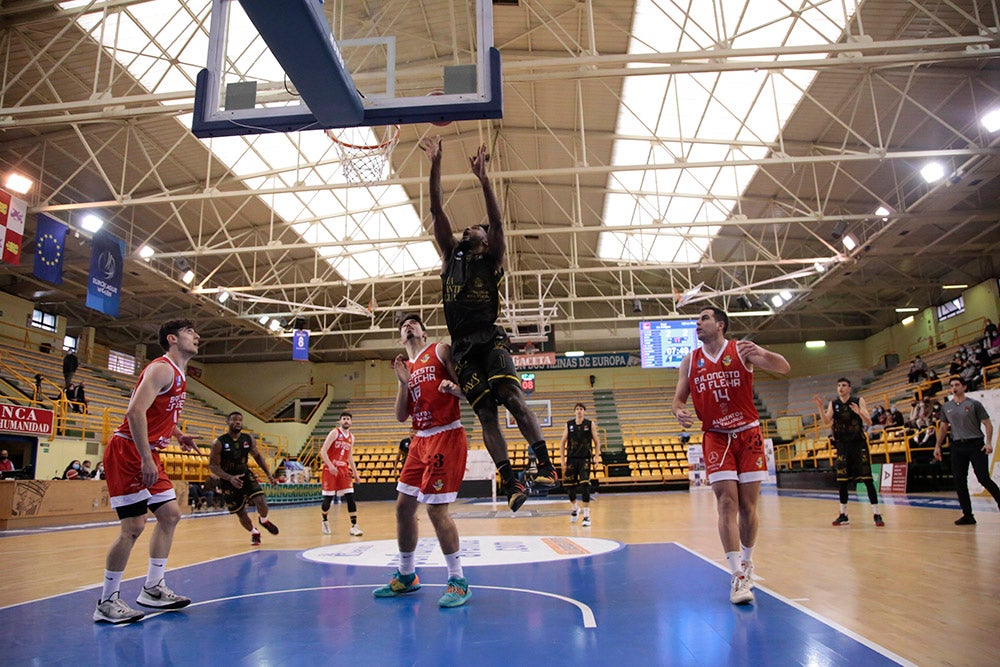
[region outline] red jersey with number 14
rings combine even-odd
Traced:
[[[696,348],[691,354],[689,374],[689,387],[696,412],[702,423],[702,431],[733,431],[760,421],[754,402],[752,383],[752,369],[745,364],[737,352],[736,342],[729,340],[725,344],[717,357],[713,358],[706,354],[703,347]]]
[[[410,398],[409,405],[413,428],[419,431],[439,426],[445,426],[461,419],[461,414],[459,401],[456,396],[439,391],[440,382],[450,379],[446,367],[438,353],[438,343],[432,343],[419,352],[414,359],[408,361],[410,376],[408,383]]]
[[[148,441],[152,449],[156,450],[165,448],[169,443],[174,430],[177,425],[186,397],[186,381],[184,373],[166,356],[161,356],[149,364],[141,373],[137,385],[141,384],[144,375],[154,364],[167,363],[173,369],[173,378],[169,387],[158,394],[146,412]],[[132,439],[132,436],[127,417],[115,432]]]

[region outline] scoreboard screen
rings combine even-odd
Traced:
[[[639,324],[641,363],[642,368],[678,368],[685,356],[701,344],[696,336],[696,320],[665,320],[663,321],[643,321]]]

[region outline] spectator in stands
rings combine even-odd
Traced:
[[[84,460],[81,465],[80,474],[81,479],[92,479],[94,474],[92,466],[92,462],[89,460]]]
[[[962,368],[963,360],[960,352],[956,352],[953,356],[949,366],[949,376],[953,376],[959,374]]]
[[[967,479],[970,463],[978,481],[990,494],[1000,509],[1000,488],[991,478],[989,468],[989,456],[993,451],[993,427],[988,413],[982,403],[966,395],[967,386],[962,377],[953,377],[949,383],[953,398],[942,406],[942,421],[937,433],[934,455],[935,460],[942,460],[942,445],[946,436],[951,434],[951,465],[956,491],[963,513],[962,517],[955,521],[955,525],[972,525],[976,523],[972,508]]]
[[[66,386],[65,391],[66,398],[70,403],[72,412],[77,413],[87,413],[87,402],[83,382],[79,383],[72,383]]]
[[[106,478],[105,474],[104,465],[103,461],[98,461],[97,465],[92,474],[92,479],[102,480]]]
[[[993,333],[987,344],[987,349],[990,359],[990,364],[996,363],[1000,355],[1000,333]]]
[[[15,469],[12,461],[9,457],[9,454],[7,450],[0,450],[0,474],[7,472],[11,472]]]
[[[865,484],[873,513],[873,520],[876,526],[881,527],[885,525],[879,511],[877,494],[873,479],[865,427],[871,425],[866,404],[862,396],[852,396],[852,387],[850,379],[842,377],[837,380],[837,397],[824,406],[819,396],[814,396],[814,400],[820,411],[824,425],[832,427],[832,441],[836,450],[836,474],[839,490],[840,513],[833,522],[834,526],[848,525],[847,509],[850,485],[860,482]]]
[[[61,479],[80,479],[81,475],[80,473],[82,466],[80,460],[73,460],[68,464],[63,473]]]
[[[911,409],[908,417],[904,423],[906,427],[915,429],[918,428],[920,422],[924,417],[923,413],[924,409],[923,401],[915,394],[911,403]]]
[[[991,365],[992,361],[988,349],[985,344],[977,344],[974,349],[974,355],[976,364],[981,368]]]
[[[219,509],[218,501],[219,497],[219,479],[213,475],[209,475],[207,479],[202,484],[202,493],[205,499],[206,507],[213,509]]]
[[[62,366],[64,379],[64,386],[67,386],[71,384],[75,373],[78,369],[79,363],[77,356],[73,350],[68,350],[63,360]]]
[[[890,412],[889,417],[889,426],[896,427],[904,427],[904,418],[901,412],[894,406],[893,406]]]
[[[991,319],[987,318],[986,323],[984,330],[983,341],[991,341],[1000,334],[997,325],[992,322]]]
[[[278,535],[279,529],[268,517],[269,510],[265,494],[255,474],[249,469],[248,462],[250,456],[254,459],[272,485],[277,484],[252,435],[243,432],[243,413],[234,410],[227,417],[228,430],[213,441],[210,454],[209,469],[212,474],[220,478],[220,486],[229,512],[236,515],[242,527],[251,533],[251,545],[261,545],[261,535],[254,525],[247,512],[248,505],[255,505],[260,525],[273,535]]]
[[[908,382],[912,384],[922,381],[926,376],[927,368],[926,364],[919,355],[916,355],[910,366],[908,373]]]
[[[959,375],[963,380],[969,391],[975,391],[978,385],[980,370],[973,360],[971,358],[966,360]]]
[[[878,427],[878,431],[884,426],[887,420],[885,409],[882,405],[876,405],[871,414],[871,420],[873,427]],[[820,412],[822,416],[823,411],[821,408]]]
[[[44,378],[41,374],[35,374],[34,378],[33,397],[33,401],[39,402],[43,401],[45,397],[42,392],[42,386]]]
[[[942,383],[935,371],[932,368],[927,370],[927,381],[931,383],[927,387],[923,392],[924,396],[933,396],[942,390]]]
[[[758,369],[784,375],[791,370],[786,358],[747,340],[726,340],[729,316],[719,308],[707,307],[702,309],[696,322],[696,334],[703,345],[685,356],[681,364],[672,410],[682,428],[692,427],[694,418],[685,405],[690,397],[703,429],[703,445],[709,482],[717,500],[719,534],[732,575],[730,600],[734,605],[754,602],[752,553],[758,533],[757,503],[761,482],[767,478],[766,461],[758,416],[753,397],[753,370]]]

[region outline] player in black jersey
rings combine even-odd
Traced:
[[[872,475],[867,438],[864,428],[873,424],[863,397],[851,397],[851,381],[845,377],[837,380],[837,397],[825,407],[817,394],[814,398],[824,425],[832,426],[832,438],[836,451],[836,473],[839,490],[840,514],[833,522],[834,526],[848,525],[847,507],[850,485],[861,481],[865,484],[873,512],[873,519],[876,526],[885,526],[880,514],[877,495]]]
[[[571,515],[571,522],[575,523],[579,515],[579,508],[576,501],[577,489],[581,493],[583,521],[581,525],[588,528],[591,524],[590,509],[590,465],[592,459],[600,459],[600,445],[596,428],[592,421],[585,418],[586,408],[583,403],[577,403],[574,408],[575,417],[567,422],[560,444],[563,464],[563,486],[567,488],[569,500],[572,504]]]
[[[256,477],[249,469],[248,459],[251,455],[264,472],[271,484],[277,483],[251,435],[243,433],[243,414],[235,410],[227,416],[228,431],[213,442],[210,457],[209,468],[211,473],[220,478],[220,486],[228,510],[237,516],[242,526],[251,533],[251,545],[261,545],[261,537],[247,513],[247,502],[252,502],[256,507],[260,524],[270,533],[276,535],[279,531],[276,525],[268,519],[268,507],[265,494]]]
[[[394,470],[401,471],[403,466],[404,466],[409,453],[410,444],[415,431],[411,429],[410,434],[399,441],[396,457],[394,464]]]
[[[490,157],[484,144],[469,160],[472,173],[477,177],[482,187],[489,225],[466,226],[459,240],[455,238],[450,221],[444,210],[441,183],[442,141],[440,135],[422,139],[421,146],[430,160],[429,192],[435,239],[443,255],[442,279],[444,314],[452,341],[452,349],[461,388],[482,425],[484,442],[499,472],[510,509],[515,512],[526,500],[524,485],[517,480],[509,462],[507,444],[500,428],[498,405],[504,405],[513,416],[521,433],[529,443],[538,461],[538,472],[534,481],[538,487],[555,487],[558,477],[550,459],[538,420],[528,407],[517,376],[505,330],[496,324],[500,309],[500,285],[506,248],[500,208],[487,174],[487,164]]]

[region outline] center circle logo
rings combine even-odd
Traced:
[[[108,251],[106,251],[101,253],[99,260],[100,269],[105,280],[110,280],[115,277],[117,269],[117,261],[113,253]]]
[[[619,550],[624,546],[616,541],[586,537],[497,535],[461,537],[460,554],[463,566],[500,566],[527,563],[548,562],[590,557]],[[398,545],[395,539],[327,545],[302,552],[303,559],[315,562],[340,565],[359,566],[392,567],[398,565]],[[428,537],[419,539],[415,554],[415,565],[428,567],[447,566],[436,538]]]

